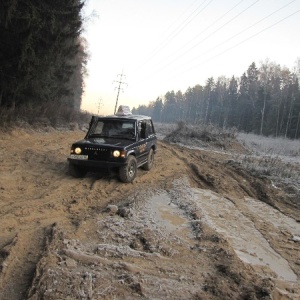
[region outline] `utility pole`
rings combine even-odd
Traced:
[[[97,113],[99,116],[100,109],[103,105],[102,102],[102,98],[99,98],[98,103],[98,109]]]
[[[119,81],[115,81],[112,83],[117,83],[118,85],[117,89],[118,91],[116,101],[114,112],[114,114],[116,113],[118,102],[119,94],[121,89],[124,90],[121,87],[122,84],[126,84],[127,86],[127,83],[122,81],[123,77],[125,77],[124,73],[123,75],[123,71],[122,69],[122,73],[117,75],[118,76],[120,77]]]

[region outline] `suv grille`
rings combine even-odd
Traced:
[[[109,159],[110,155],[110,151],[109,149],[93,147],[86,147],[84,150],[84,154],[87,154],[89,158],[89,160],[105,160]]]

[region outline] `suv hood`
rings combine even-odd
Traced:
[[[125,146],[125,147],[135,142],[134,140],[110,138],[87,138],[89,139],[84,139],[79,141],[73,144],[79,145],[92,146],[103,146],[112,147]]]

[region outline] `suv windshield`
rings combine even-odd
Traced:
[[[90,136],[105,137],[121,138],[130,139],[135,139],[136,134],[135,129],[135,122],[133,121],[121,120],[98,120],[97,124],[96,125],[90,133]]]

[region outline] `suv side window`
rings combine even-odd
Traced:
[[[140,121],[138,124],[138,127],[139,139],[143,139],[147,138],[148,134],[147,133],[147,125],[145,119],[144,121]]]
[[[147,128],[147,133],[149,137],[151,135],[154,134],[152,122],[151,120],[146,120]]]
[[[153,125],[151,120],[147,119],[147,120],[140,121],[138,124],[139,139],[145,139],[149,137],[150,135],[154,134],[154,132]]]

